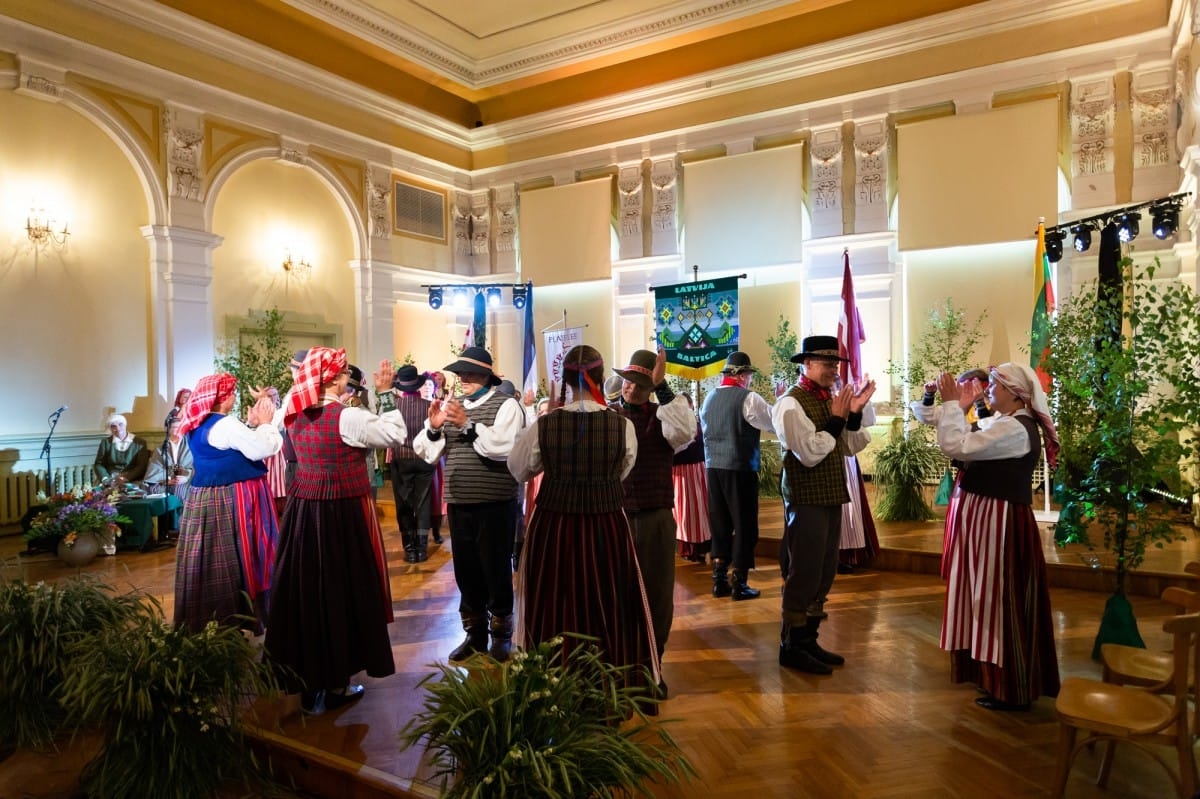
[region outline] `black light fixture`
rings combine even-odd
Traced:
[[[1171,236],[1177,231],[1179,222],[1179,206],[1175,201],[1152,206],[1150,210],[1154,236],[1158,239],[1162,240]]]
[[[491,286],[486,289],[486,298],[488,307],[493,308],[497,308],[500,306],[502,299],[502,295],[501,288],[497,286]]]
[[[1064,232],[1058,229],[1053,229],[1045,232],[1045,249],[1048,260],[1052,263],[1056,263],[1060,261],[1063,255],[1063,243],[1065,235]]]
[[[1134,240],[1139,235],[1140,229],[1140,217],[1141,215],[1139,210],[1129,210],[1115,219],[1118,225],[1118,238],[1123,243],[1128,243]]]
[[[430,287],[428,301],[431,308],[436,310],[441,308],[443,304],[443,289],[440,287]]]
[[[526,308],[527,296],[527,288],[524,286],[513,286],[512,291],[512,305],[518,310]]]
[[[1091,247],[1092,239],[1093,226],[1088,223],[1082,223],[1071,228],[1071,232],[1074,237],[1073,246],[1076,252],[1082,253],[1087,251]]]

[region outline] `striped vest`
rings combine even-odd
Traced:
[[[1032,475],[1041,457],[1041,437],[1037,422],[1029,416],[1021,415],[1013,417],[1025,427],[1030,443],[1030,451],[1025,455],[1015,458],[973,461],[966,464],[962,473],[961,486],[964,491],[1021,505],[1031,505],[1033,500]]]
[[[619,511],[622,507],[623,495],[621,472],[625,454],[625,419],[618,414],[608,411],[572,412],[556,410],[537,421],[538,442],[544,467],[544,475],[535,499],[536,507],[550,511],[564,513],[606,513]]]
[[[340,434],[340,417],[344,407],[339,402],[307,408],[294,418],[289,428],[298,458],[295,478],[289,493],[299,499],[318,500],[339,499],[369,494],[370,481],[365,459],[365,450],[345,444]]]
[[[517,495],[518,484],[509,471],[505,461],[486,458],[478,454],[471,443],[466,440],[463,429],[447,422],[444,426],[446,464],[445,469],[444,500],[449,504],[474,504],[514,499]],[[483,402],[466,410],[469,420],[479,425],[492,426],[503,403],[516,400],[494,391]]]
[[[396,403],[396,408],[402,416],[407,432],[407,438],[403,444],[391,448],[393,459],[406,460],[422,460],[414,451],[412,447],[412,441],[415,435],[423,429],[431,403],[414,393],[405,393],[398,396]]]
[[[845,457],[848,453],[840,435],[833,451],[814,467],[805,467],[790,450],[784,454],[782,487],[785,503],[796,505],[828,506],[845,504],[850,501],[845,474]],[[796,400],[819,432],[823,429],[831,417],[831,401],[821,399],[795,385],[786,395]]]
[[[760,447],[761,431],[745,419],[743,408],[749,390],[739,386],[724,386],[709,392],[702,405],[701,414],[707,468],[740,471],[758,471],[760,462]]]

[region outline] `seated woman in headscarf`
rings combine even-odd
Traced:
[[[365,465],[366,449],[397,446],[406,440],[406,428],[401,413],[391,408],[392,367],[390,361],[382,361],[373,381],[386,411],[381,415],[342,403],[350,373],[344,349],[310,348],[285,406],[285,423],[298,459],[296,475],[282,519],[280,544],[274,574],[274,591],[265,644],[269,658],[288,669],[302,684],[301,709],[315,715],[361,697],[364,686],[350,683],[352,676],[364,670],[372,677],[385,677],[395,672],[388,626],[394,617],[383,542]]]
[[[146,470],[150,453],[145,440],[128,432],[126,418],[119,414],[113,414],[108,421],[110,435],[100,442],[94,463],[94,469],[100,481],[130,482],[141,480]]]
[[[260,400],[248,413],[249,427],[231,414],[236,404],[236,379],[227,373],[202,377],[185,406],[179,429],[192,453],[194,473],[181,518],[176,566],[174,622],[193,631],[200,631],[211,619],[224,623],[239,615],[254,617],[247,627],[258,634],[266,617],[278,528],[264,460],[279,451],[283,443],[276,427],[270,423],[275,409],[269,399]]]

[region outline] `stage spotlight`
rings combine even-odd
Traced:
[[[487,305],[491,308],[497,308],[500,306],[502,298],[502,293],[500,287],[488,287],[486,290]]]
[[[1153,233],[1156,238],[1162,240],[1171,236],[1177,231],[1179,222],[1179,206],[1172,203],[1155,206],[1150,209],[1153,226]]]
[[[512,301],[514,308],[519,310],[525,308],[527,299],[527,290],[525,286],[514,286],[512,290]]]
[[[466,288],[455,288],[453,296],[453,306],[457,309],[462,309],[468,307],[468,293]]]
[[[1138,235],[1140,231],[1140,211],[1129,211],[1117,218],[1118,230],[1118,238],[1123,243],[1127,243],[1133,241]]]
[[[1056,263],[1060,261],[1063,255],[1063,243],[1065,235],[1061,230],[1053,229],[1045,232],[1045,249],[1048,260],[1052,263]]]
[[[1086,252],[1090,248],[1092,241],[1092,226],[1085,224],[1075,226],[1071,229],[1074,239],[1073,246],[1075,250],[1080,253]]]
[[[428,301],[431,308],[436,310],[441,308],[443,304],[443,289],[440,287],[430,287]]]

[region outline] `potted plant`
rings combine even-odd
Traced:
[[[464,669],[434,663],[437,671],[420,682],[427,694],[423,707],[400,734],[406,748],[423,741],[442,780],[442,796],[451,799],[607,797],[653,794],[644,782],[655,779],[671,784],[696,775],[664,728],[644,716],[645,703],[654,703],[641,688],[625,687],[626,669],[605,663],[591,640],[575,636],[565,656],[562,636],[516,654],[503,665],[476,655]]]
[[[89,579],[70,579],[57,584],[41,582],[32,585],[18,579],[0,584],[0,638],[4,643],[0,650],[0,746],[36,747],[49,744],[66,728],[67,714],[63,699],[71,646],[102,629],[114,627],[124,630],[133,618],[145,611],[146,602],[154,603],[151,598],[133,594],[115,596],[107,585]]]
[[[1128,256],[1119,263],[1123,279],[1116,288],[1089,286],[1060,305],[1056,318],[1050,322],[1049,354],[1041,364],[1055,379],[1049,398],[1056,411],[1061,448],[1055,483],[1063,506],[1054,534],[1060,544],[1078,542],[1092,547],[1090,533],[1098,526],[1103,533],[1103,546],[1112,553],[1115,585],[1096,638],[1093,656],[1105,641],[1143,646],[1125,590],[1127,574],[1142,562],[1147,547],[1181,539],[1181,513],[1162,502],[1164,496],[1193,494],[1188,480],[1200,463],[1200,445],[1194,434],[1200,427],[1200,299],[1192,288],[1180,282],[1155,280],[1158,260],[1136,272]]]
[[[250,314],[251,324],[257,325],[253,333],[244,331],[237,339],[226,339],[221,344],[213,366],[217,372],[229,373],[235,377],[241,390],[239,397],[239,412],[243,417],[255,401],[248,389],[253,386],[274,386],[282,397],[293,383],[289,366],[294,353],[286,332],[284,314],[275,307],[267,311]]]
[[[126,625],[111,624],[70,645],[64,667],[61,700],[75,724],[98,726],[102,733],[101,751],[84,769],[79,782],[86,795],[97,797],[207,799],[232,780],[250,784],[265,777],[245,744],[243,719],[253,698],[279,692],[270,664],[262,660],[260,650],[236,628],[211,622],[197,634],[164,621],[158,613],[143,613]]]
[[[24,539],[38,548],[57,551],[58,556],[66,563],[78,567],[88,564],[102,549],[110,554],[115,550],[115,539],[121,535],[119,523],[129,523],[130,519],[120,514],[115,505],[116,496],[89,489],[77,488],[49,497],[39,493],[38,498],[46,507],[32,521]]]
[[[941,309],[933,308],[915,347],[904,362],[890,361],[886,372],[901,384],[902,410],[888,442],[876,455],[873,476],[879,487],[875,510],[876,518],[885,521],[926,521],[937,517],[924,496],[923,485],[947,467],[946,461],[925,427],[912,424],[908,400],[920,398],[925,383],[943,372],[957,374],[977,365],[974,354],[982,338],[981,325],[986,316],[986,310],[969,323],[965,311],[955,307],[952,299],[948,298]]]

